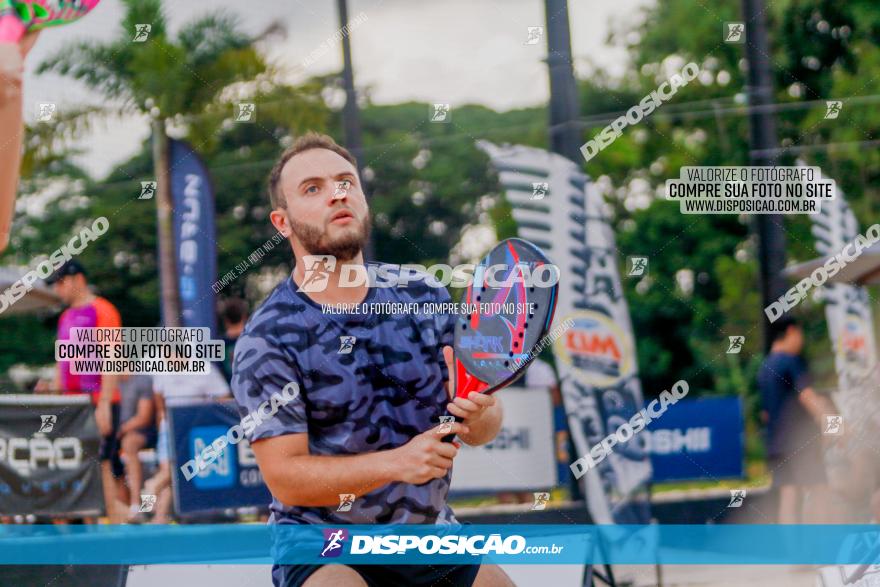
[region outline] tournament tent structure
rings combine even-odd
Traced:
[[[0,316],[17,315],[32,313],[61,306],[61,301],[54,293],[41,279],[37,279],[30,290],[24,296],[13,303],[0,312]],[[11,267],[0,267],[0,295],[4,294],[9,288],[23,277],[28,271]],[[4,304],[0,304],[1,309]]]
[[[868,285],[880,283],[880,241],[867,249],[853,261],[842,267],[838,273],[828,279],[827,283],[843,283],[855,285]],[[801,279],[806,277],[828,260],[831,256],[824,256],[791,266],[784,270],[784,276],[794,279]]]

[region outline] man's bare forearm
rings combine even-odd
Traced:
[[[5,100],[0,97],[0,128],[4,129],[3,137],[0,141],[0,253],[4,250],[8,242],[11,223],[14,212],[14,202],[18,186],[19,170],[21,159],[21,147],[23,130],[22,117],[22,95],[19,91]]]
[[[300,455],[289,458],[289,464],[283,468],[283,478],[271,479],[270,486],[277,498],[287,505],[306,506],[339,506],[340,494],[363,495],[397,480],[397,476],[392,450],[388,450],[358,455],[346,456]]]

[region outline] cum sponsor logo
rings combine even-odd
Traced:
[[[572,374],[584,384],[597,387],[606,387],[614,385],[634,372],[634,355],[631,338],[606,315],[595,311],[582,311],[574,314],[565,321],[572,324],[554,343],[557,357],[572,368]]]

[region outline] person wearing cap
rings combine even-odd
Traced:
[[[64,394],[89,394],[95,406],[96,423],[102,439],[99,454],[107,514],[113,522],[123,522],[125,513],[117,505],[116,496],[124,496],[124,490],[121,479],[125,471],[119,456],[120,446],[118,437],[120,393],[117,386],[117,376],[109,374],[76,374],[71,372],[71,363],[67,361],[58,361],[52,388]],[[122,327],[119,311],[107,300],[94,294],[89,288],[85,270],[77,260],[71,258],[45,280],[67,308],[59,318],[57,340],[70,340],[72,328]]]

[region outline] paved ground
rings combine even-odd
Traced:
[[[662,568],[662,587],[816,587],[817,570],[807,567],[743,565],[708,566],[670,565]],[[267,587],[271,585],[269,567],[262,565],[243,566],[221,565],[192,566],[186,565],[157,565],[148,567],[138,566],[131,567],[127,587],[153,587],[157,585],[197,587]],[[519,587],[580,587],[583,567],[572,565],[509,565],[504,568]],[[615,568],[619,585],[629,584],[634,587],[653,587],[658,585],[655,566],[622,566]]]

